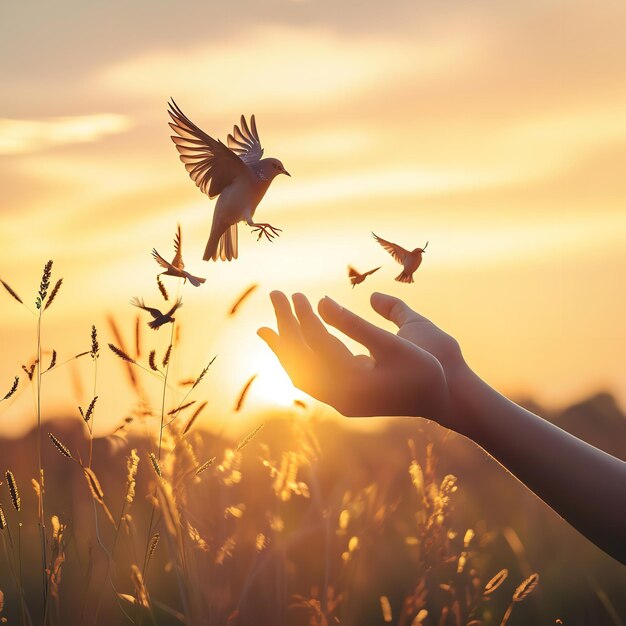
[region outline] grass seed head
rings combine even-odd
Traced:
[[[61,454],[66,458],[73,459],[72,455],[69,450],[56,436],[51,433],[48,433],[49,438],[55,447],[59,452]]]
[[[2,400],[6,400],[13,396],[17,390],[19,383],[19,377],[15,375],[13,383],[11,388],[2,399]]]
[[[11,500],[16,511],[20,512],[21,508],[21,501],[18,488],[12,471],[7,470],[5,474],[7,481],[8,486]]]

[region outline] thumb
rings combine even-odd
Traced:
[[[374,310],[382,316],[395,324],[400,328],[408,322],[417,319],[425,319],[409,307],[405,302],[398,298],[385,294],[374,292],[370,299],[371,305]]]

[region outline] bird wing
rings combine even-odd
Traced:
[[[157,252],[155,248],[153,248],[152,253],[153,257],[160,266],[166,269],[171,269],[172,265],[167,261]],[[135,304],[135,306],[140,306],[136,304]]]
[[[178,298],[172,307],[164,316],[166,318],[171,316],[178,308],[182,307],[182,299]]]
[[[172,262],[172,264],[175,268],[183,270],[185,266],[182,257],[182,234],[180,224],[178,224],[177,232],[174,239],[175,256]]]
[[[150,313],[154,319],[162,316],[161,312],[155,308],[148,307],[144,304],[143,299],[137,298],[138,297],[133,297],[130,302],[132,305],[142,309]]]
[[[190,176],[197,186],[211,198],[218,196],[236,177],[247,173],[247,167],[243,160],[229,148],[220,141],[212,138],[187,118],[173,100],[169,104],[168,112],[173,121],[168,124],[176,134],[171,137]]]
[[[399,263],[404,264],[406,256],[410,254],[407,250],[398,245],[383,239],[372,233],[372,234],[375,239],[386,251],[390,253],[393,258]]]
[[[360,275],[360,273],[354,268],[352,266],[348,265],[348,275],[350,278],[359,277]]]
[[[242,114],[240,123],[241,128],[237,125],[234,126],[233,133],[228,135],[227,139],[228,147],[247,164],[258,162],[263,155],[264,151],[261,145],[256,125],[255,116],[251,115],[249,127],[244,116]]]
[[[364,273],[363,276],[366,277],[373,274],[381,268],[381,266],[377,267]]]

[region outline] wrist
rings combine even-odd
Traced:
[[[444,367],[449,399],[449,404],[444,421],[439,422],[444,426],[471,439],[475,439],[477,434],[476,429],[477,424],[471,406],[471,400],[476,388],[476,381],[480,380],[473,371],[459,352],[459,357],[447,363]]]

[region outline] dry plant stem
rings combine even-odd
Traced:
[[[41,363],[41,333],[42,309],[40,307],[37,322],[37,425],[38,430],[37,439],[37,447],[39,479],[41,490],[39,501],[38,513],[41,549],[42,569],[42,589],[43,597],[44,615],[47,614],[48,595],[47,558],[44,495],[45,491],[44,472],[42,461],[42,438],[41,391],[42,376]]]
[[[117,591],[111,575],[111,564],[113,561],[121,527],[126,509],[130,485],[129,485],[125,493],[122,507],[118,521],[110,553],[107,553],[108,556],[105,576],[108,580],[117,598]],[[94,624],[98,624],[97,623],[103,595],[101,591],[99,595],[95,611],[95,615]],[[130,620],[133,621],[132,619],[124,609],[118,598],[118,605],[123,614]]]
[[[4,533],[0,533],[2,536],[2,541],[10,571],[20,599],[20,605],[23,624],[26,617],[30,625],[32,626],[32,619],[25,602],[21,573],[21,558],[19,570],[15,562],[13,547],[14,545],[10,529],[7,525],[6,529],[9,541],[9,546],[7,546],[6,541],[4,537]]]
[[[508,607],[506,611],[500,624],[500,626],[505,626],[507,623],[513,610],[514,602],[511,602]]]
[[[171,355],[166,365],[165,370],[163,384],[162,401],[160,425],[158,450],[157,459],[160,460],[161,456],[162,439],[164,427],[165,413],[165,407],[167,384],[171,360]],[[171,322],[171,332],[169,346],[172,347],[173,345],[175,322]]]
[[[165,369],[163,381],[162,401],[160,423],[157,458],[160,462],[165,413],[165,407],[167,384],[171,360],[171,354]],[[152,504],[150,518],[144,555],[144,560],[142,570],[142,576],[145,581],[146,575],[146,571],[148,563],[148,555],[151,538],[156,526],[153,527],[155,511],[155,505]],[[174,333],[175,327],[175,322],[171,322],[171,334],[168,346],[173,346]],[[156,499],[157,493],[157,489],[155,486],[154,496]]]
[[[99,522],[98,517],[98,510],[96,505],[96,501],[92,499],[94,510],[94,514],[96,537],[98,544],[107,557],[107,576],[117,598],[118,596],[118,592],[109,574],[109,569],[110,563],[113,559],[113,555],[107,550],[100,536]],[[103,591],[101,589],[99,596],[94,619],[94,626],[97,624],[102,595]],[[118,603],[120,609],[129,620],[134,623],[134,620],[128,615],[119,602]],[[116,535],[119,531],[119,525],[116,529]]]
[[[89,434],[90,438],[89,445],[89,459],[88,466],[90,469],[92,464],[93,450],[93,436],[95,416],[95,407],[91,417],[88,423]],[[98,359],[94,357],[94,374],[93,393],[93,397],[96,398],[97,386],[97,367]]]
[[[24,595],[23,594],[23,588],[22,565],[21,542],[21,530],[22,524],[18,519],[18,534],[17,538],[18,550],[18,576],[19,582],[20,596]],[[25,608],[23,597],[22,596],[21,608],[22,618],[22,622],[25,626],[26,623]]]

